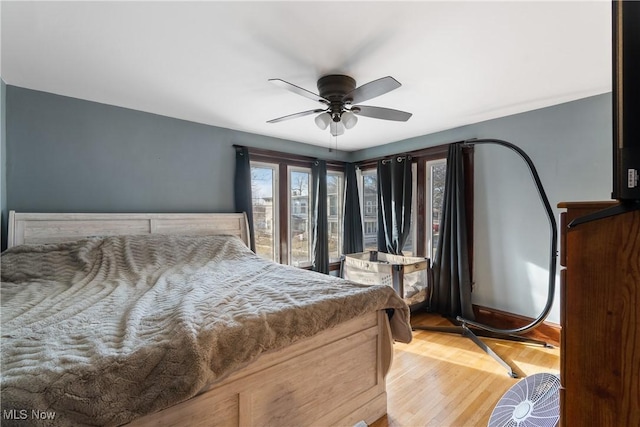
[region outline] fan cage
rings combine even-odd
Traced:
[[[489,420],[488,427],[557,427],[560,418],[559,409],[559,400],[560,380],[557,375],[549,373],[539,373],[527,377],[514,384],[501,398],[494,409]]]

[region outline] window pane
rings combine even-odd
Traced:
[[[277,208],[275,212],[273,207],[277,205],[274,195],[276,194],[276,166],[263,165],[252,163],[251,171],[253,215],[256,253],[260,256],[277,262],[276,239],[276,228]]]
[[[327,198],[328,220],[328,236],[329,254],[330,262],[338,262],[341,255],[342,248],[343,200],[344,179],[342,173],[329,172],[327,175]]]
[[[372,250],[377,251],[377,231],[378,227],[377,208],[378,201],[377,194],[377,173],[374,169],[373,171],[366,171],[362,173],[363,185],[363,204],[364,246],[364,250],[368,251]]]
[[[402,250],[403,256],[413,256],[417,252],[414,246],[416,241],[416,237],[417,208],[417,165],[415,162],[412,166],[412,192],[411,207],[410,228],[410,232]]]
[[[309,190],[310,186],[311,176],[310,171],[299,169],[291,169],[289,176],[289,204],[290,208],[289,219],[289,228],[290,264],[296,266],[307,266],[311,265],[311,252],[310,248],[311,240],[311,232],[310,228],[311,222],[311,207]]]
[[[431,259],[435,257],[437,249],[440,227],[440,223],[445,186],[446,168],[446,161],[437,161],[439,162],[427,163],[428,175],[430,179],[430,184],[429,188],[431,205],[430,224],[428,231],[430,233],[431,247]]]

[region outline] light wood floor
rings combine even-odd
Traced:
[[[559,348],[546,348],[537,345],[485,338],[480,339],[511,365],[520,378],[511,378],[502,366],[478,347],[468,338],[454,334],[415,330],[411,344],[394,344],[394,361],[390,372],[387,377],[388,414],[370,427],[424,427],[428,426],[447,427],[465,427],[486,426],[495,405],[505,392],[522,377],[540,372],[559,373]],[[446,320],[439,316],[421,313],[412,315],[412,324],[451,326]]]

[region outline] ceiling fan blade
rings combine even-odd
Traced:
[[[300,87],[293,84],[280,79],[269,79],[269,81],[275,84],[280,87],[302,96],[324,104],[329,104],[329,101],[319,95]]]
[[[351,100],[351,104],[356,104],[384,94],[393,90],[401,86],[399,82],[392,77],[387,76],[365,84],[357,88],[345,95],[344,100]]]
[[[267,123],[275,123],[287,120],[305,116],[317,113],[321,113],[326,111],[328,110],[322,109],[313,109],[315,110],[310,110],[292,114],[267,121]]]
[[[407,121],[412,115],[412,113],[402,111],[388,108],[369,106],[358,105],[352,107],[351,111],[355,114],[368,117],[379,119],[395,121]]]

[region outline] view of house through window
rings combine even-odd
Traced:
[[[259,161],[251,161],[251,170],[254,230],[257,254],[267,259],[300,267],[308,267],[312,265],[312,246],[313,242],[312,179],[311,169],[305,167]],[[338,262],[342,254],[342,239],[344,191],[344,175],[342,171],[328,170],[327,175],[327,228],[330,262]],[[286,181],[287,194],[282,195],[283,201],[279,197],[279,179]],[[279,227],[286,227],[282,234],[286,240],[286,252],[280,253],[281,245],[285,244],[281,239]]]
[[[275,196],[277,193],[277,172],[278,166],[253,162],[251,164],[252,200],[256,253],[263,257],[274,261],[278,261],[277,240],[277,224],[278,210],[273,206],[277,206],[277,200]]]
[[[416,204],[417,196],[417,164],[413,162],[412,167],[412,193],[411,210],[410,227],[410,231],[409,235],[406,240],[401,253],[405,256],[413,256],[417,253],[415,245],[416,245],[416,234],[417,208]]]
[[[301,267],[305,267],[311,265],[311,221],[312,217],[311,208],[310,190],[311,178],[311,169],[289,167],[289,204],[290,208],[289,217],[289,249],[290,247],[289,261],[290,265]]]
[[[300,267],[309,267],[312,263],[312,187],[311,168],[267,162],[251,161],[253,211],[256,247],[256,253],[264,258]],[[446,172],[446,158],[428,161],[422,160],[421,167],[426,166],[426,180],[417,180],[417,163],[413,165],[413,192],[411,226],[411,233],[403,249],[403,254],[409,256],[423,253],[433,260],[437,250]],[[330,262],[338,262],[342,254],[344,186],[344,173],[330,169],[327,173],[327,226]],[[364,251],[377,251],[378,215],[377,172],[375,168],[361,170],[360,191],[360,203],[362,215]],[[417,239],[417,200],[418,192],[424,195],[424,219],[426,223],[425,233]],[[279,179],[286,180],[287,194],[283,195],[284,200],[279,200]],[[279,227],[287,227],[280,235]],[[280,249],[287,251],[280,255]]]
[[[362,213],[363,216],[362,221],[364,229],[364,237],[363,241],[364,247],[364,251],[378,251],[377,241],[378,219],[377,172],[374,168],[362,171],[362,177],[361,206],[363,206]]]
[[[433,259],[437,248],[441,215],[445,184],[446,168],[446,158],[427,161],[423,159],[418,161],[412,165],[412,197],[410,233],[402,250],[404,256],[417,256],[422,254],[426,257]],[[377,191],[378,179],[376,167],[361,170],[359,187],[363,227],[364,251],[378,251],[377,237],[378,229],[378,198]],[[423,200],[425,228],[418,227],[417,221],[418,217],[418,194],[424,195]],[[426,179],[418,183],[418,162],[425,171]],[[425,230],[424,234],[420,231],[421,239],[418,239],[418,228]]]
[[[427,256],[433,260],[436,254],[440,229],[440,222],[445,185],[446,171],[446,159],[427,162],[427,174],[426,172],[427,183],[426,187],[427,193],[427,219],[428,223],[427,232]]]
[[[342,172],[338,172],[328,171],[327,176],[327,205],[329,258],[331,262],[338,262],[342,254],[343,201],[344,183],[344,176]]]
[[[378,231],[378,218],[377,169],[367,169],[361,172],[362,177],[361,186],[361,199],[364,239],[364,251],[378,251],[377,235]],[[402,251],[404,256],[412,256],[414,253],[415,231],[416,211],[416,169],[414,164],[413,171],[413,184],[412,200],[411,231],[409,236],[406,241]]]

